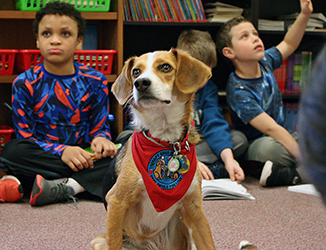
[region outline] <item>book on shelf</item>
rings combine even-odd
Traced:
[[[302,51],[300,52],[296,52],[291,55],[286,59],[284,59],[281,66],[273,72],[275,78],[278,84],[280,90],[282,94],[299,94],[304,91],[307,79],[310,74],[312,62],[312,51]]]
[[[292,93],[293,91],[293,78],[294,62],[294,54],[291,54],[288,58],[288,64],[287,73],[287,77],[286,92],[288,93]]]
[[[125,21],[131,21],[131,16],[129,4],[127,4],[127,0],[123,0],[124,13]]]
[[[310,74],[312,65],[312,52],[310,51],[302,51],[302,66],[301,83],[301,91],[304,92],[307,82],[307,80]]]
[[[155,5],[155,9],[158,14],[159,18],[159,19],[156,20],[163,21],[167,21],[167,19],[165,19],[165,17],[163,13],[162,9],[158,0],[150,0],[153,1]]]
[[[162,3],[161,5],[163,6],[163,10],[166,14],[167,20],[168,21],[170,22],[175,21],[174,16],[173,16],[170,8],[169,8],[166,0],[158,0]]]
[[[134,21],[139,21],[138,16],[136,11],[136,7],[133,0],[128,0],[130,9],[131,16],[131,20]]]
[[[153,2],[154,1],[146,0],[147,1],[147,5],[151,14],[151,18],[152,16],[151,20],[154,21],[159,21],[159,16],[156,10],[155,5]]]
[[[298,115],[299,103],[297,102],[287,102],[283,104],[283,108],[285,120],[285,126],[289,133],[298,132]]]
[[[235,17],[237,16],[231,15],[227,15],[211,14],[206,14],[207,21],[212,22],[224,23]]]
[[[294,56],[293,61],[294,59],[293,68],[293,93],[300,93],[301,91],[301,84],[302,66],[302,53],[294,53]]]
[[[243,185],[239,184],[236,182],[231,181],[231,179],[222,178],[222,179],[207,180],[203,180],[202,183],[202,194],[203,200],[242,200],[246,199],[253,200],[255,199],[247,190]]]
[[[326,21],[326,17],[321,13],[311,13],[310,17],[307,23],[306,31],[312,31],[320,29],[323,29],[325,26]],[[278,17],[278,20],[282,20],[284,21],[285,29],[288,30],[292,25],[296,19],[299,14],[300,13],[294,13],[292,14],[286,15],[282,15]]]
[[[174,12],[174,16],[176,16],[176,21],[180,22],[183,21],[184,21],[182,17],[182,15],[178,5],[177,6],[177,1],[171,0],[167,0],[169,3],[171,7],[173,12]]]
[[[275,20],[259,19],[258,22],[258,30],[267,30],[280,31],[284,31],[284,21],[280,20]]]
[[[315,13],[314,11],[312,14],[311,12],[310,19],[316,19],[321,21],[326,22],[326,17],[322,14],[324,13],[319,12]],[[285,15],[281,15],[277,18],[280,19],[296,19],[299,14],[298,12],[294,13]]]
[[[273,73],[276,80],[278,84],[280,90],[282,94],[286,93],[287,74],[288,62],[288,60],[286,59],[284,59],[280,68],[276,69]]]
[[[206,21],[206,18],[201,0],[181,0],[177,1],[171,0],[124,0],[124,8],[125,20],[130,21],[152,21],[175,22],[202,22]]]
[[[243,10],[244,9],[233,5],[232,5],[219,2],[216,2],[212,3],[206,3],[205,6],[205,13],[209,13],[224,14],[232,14],[238,16],[242,14]]]
[[[216,3],[206,3],[204,7],[206,17],[207,21],[214,22],[219,22],[223,23],[233,18],[241,15],[243,11],[243,8],[242,8],[232,5],[219,2],[214,2]]]

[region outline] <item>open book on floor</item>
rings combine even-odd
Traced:
[[[242,185],[232,181],[229,179],[222,178],[222,179],[207,180],[203,180],[202,183],[202,194],[203,200],[234,200],[247,199],[254,200],[255,198],[249,193],[248,193],[246,188]]]
[[[313,195],[318,196],[320,196],[320,194],[318,190],[316,189],[314,185],[310,184],[303,184],[299,185],[289,186],[288,189],[289,191],[301,193]]]

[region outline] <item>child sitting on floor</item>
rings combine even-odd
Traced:
[[[275,47],[273,47],[265,51],[264,45],[252,23],[241,17],[234,18],[224,24],[218,33],[216,44],[219,52],[232,62],[235,68],[234,72],[230,74],[226,89],[227,93],[227,100],[232,121],[235,128],[244,132],[249,142],[249,146],[244,158],[249,161],[264,164],[260,178],[260,184],[263,186],[272,186],[298,184],[302,181],[303,174],[299,174],[300,168],[296,168],[297,160],[299,156],[299,147],[297,141],[298,137],[296,133],[291,135],[284,127],[285,123],[284,118],[282,96],[272,72],[281,66],[283,60],[293,53],[299,45],[305,31],[306,26],[313,9],[311,0],[300,0],[301,11],[296,20],[286,34],[283,41]]]

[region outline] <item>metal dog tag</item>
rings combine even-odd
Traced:
[[[177,156],[179,158],[180,166],[178,172],[182,174],[187,172],[188,171],[190,166],[190,162],[188,158],[187,157],[187,156],[181,154]]]
[[[168,169],[172,172],[176,172],[179,168],[180,165],[179,158],[176,156],[174,154],[168,162]]]

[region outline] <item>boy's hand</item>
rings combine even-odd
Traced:
[[[203,179],[207,180],[214,179],[214,177],[212,173],[208,167],[203,163],[199,161],[198,162],[198,167],[202,175]]]
[[[112,142],[103,137],[97,137],[92,141],[91,145],[91,149],[94,153],[96,159],[98,160],[102,158],[110,157],[112,158],[117,154],[118,150],[115,144]]]
[[[78,146],[67,146],[62,153],[61,157],[62,161],[70,167],[73,171],[77,172],[80,170],[87,168],[93,168],[94,166],[94,162],[93,164],[92,157],[95,155],[86,151],[80,147]]]
[[[300,0],[301,12],[306,15],[310,15],[313,11],[313,7],[312,2],[311,0]]]
[[[230,176],[230,179],[233,181],[237,181],[235,182],[240,183],[245,179],[245,175],[243,170],[240,166],[237,161],[234,160],[226,163],[225,162],[225,167]]]

